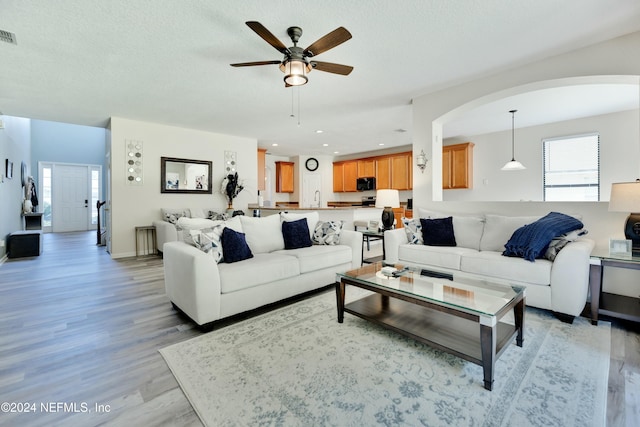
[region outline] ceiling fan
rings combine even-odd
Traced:
[[[293,42],[293,46],[287,47],[266,28],[257,21],[247,21],[247,25],[268,43],[284,55],[283,60],[263,61],[229,64],[234,67],[271,65],[279,64],[280,68],[285,74],[285,87],[305,85],[308,80],[307,75],[312,69],[342,75],[349,75],[354,67],[340,64],[316,61],[309,59],[343,43],[352,38],[351,33],[343,27],[338,28],[322,37],[305,49],[297,46],[303,30],[299,27],[289,27],[287,33]]]

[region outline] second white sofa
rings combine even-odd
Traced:
[[[472,215],[452,215],[419,209],[420,218],[440,218],[452,216],[456,246],[429,246],[417,241],[411,242],[406,229],[397,229],[385,232],[385,249],[387,261],[450,274],[454,277],[468,277],[526,286],[526,304],[532,306],[553,311],[561,320],[571,322],[574,316],[580,315],[585,305],[588,292],[590,254],[594,246],[594,241],[583,237],[570,241],[558,252],[553,261],[546,259],[537,259],[533,262],[521,258],[502,255],[505,245],[516,230],[539,219],[539,216],[515,217],[488,214]]]

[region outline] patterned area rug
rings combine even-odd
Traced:
[[[481,367],[429,347],[346,313],[344,324],[337,323],[335,293],[329,292],[160,350],[187,397],[206,426],[397,426],[604,426],[610,349],[610,323],[600,321],[596,328],[585,318],[577,318],[573,325],[562,323],[545,311],[528,308],[525,315],[525,339],[523,348],[511,344],[496,363],[493,392],[483,388]],[[360,289],[348,288],[347,300],[362,296]]]

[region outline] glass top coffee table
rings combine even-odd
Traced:
[[[337,274],[336,285],[338,316],[338,322],[343,324],[345,312],[362,318],[484,367],[484,388],[492,390],[495,362],[515,337],[517,346],[522,347],[523,341],[525,294],[525,287],[470,279],[450,280],[446,277],[432,277],[427,275],[435,272],[394,265],[396,275],[387,275],[383,268],[388,266],[381,261],[355,270]],[[374,293],[345,305],[346,285],[370,290]],[[515,325],[501,321],[505,315],[513,310]]]

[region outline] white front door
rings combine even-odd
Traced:
[[[322,178],[320,174],[315,173],[313,174],[304,174],[303,178],[302,193],[302,208],[318,208],[322,207],[322,197],[321,190]]]
[[[54,232],[84,231],[89,230],[90,219],[89,215],[91,211],[89,204],[90,199],[88,185],[88,166],[60,165],[55,165],[53,177],[52,200],[53,204],[52,227]]]

